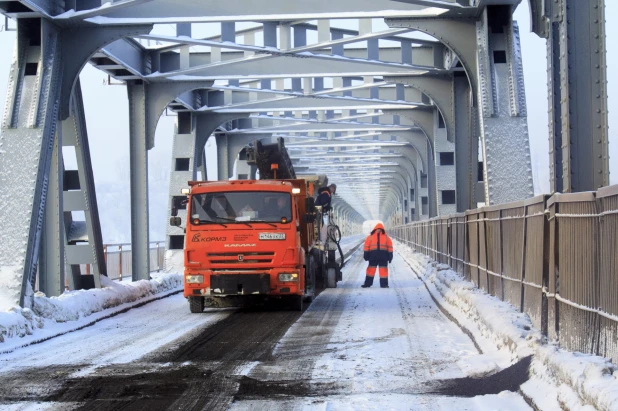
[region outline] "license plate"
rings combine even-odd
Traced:
[[[259,240],[285,240],[285,233],[277,233],[266,232],[262,233],[259,233]]]

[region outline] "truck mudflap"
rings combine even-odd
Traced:
[[[210,281],[211,295],[264,294],[268,294],[270,291],[270,276],[267,274],[222,274],[220,275],[210,275]]]

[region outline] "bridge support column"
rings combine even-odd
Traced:
[[[63,178],[64,172],[62,152],[62,134],[61,126],[57,132],[52,155],[49,177],[49,194],[46,199],[44,225],[42,232],[42,245],[39,256],[39,290],[49,296],[59,296],[65,291],[65,257],[66,233],[63,202]],[[72,277],[69,286],[73,285]]]
[[[549,30],[542,33],[547,39],[549,99],[550,182],[551,192],[570,192],[593,191],[609,184],[609,154],[607,104],[607,85],[605,31],[604,0],[579,1],[575,0],[563,0],[559,2],[549,2],[549,10],[545,10],[549,23]]]
[[[130,112],[129,116],[130,126],[130,186],[131,208],[131,243],[132,265],[132,281],[145,280],[150,279],[149,244],[149,219],[148,196],[148,147],[147,118],[146,114],[148,110],[147,89],[143,83],[127,83]]]
[[[477,204],[475,194],[478,170],[478,138],[473,132],[473,126],[476,122],[476,117],[472,105],[472,96],[469,81],[463,72],[462,75],[455,75],[454,80],[455,131],[455,158],[457,197],[457,212],[464,212],[470,209],[476,208]]]

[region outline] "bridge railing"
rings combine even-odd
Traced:
[[[591,192],[568,194],[542,195],[523,201],[479,208],[463,213],[409,224],[391,229],[394,237],[441,263],[447,264],[478,287],[499,298],[510,303],[529,316],[535,326],[547,337],[569,350],[602,355],[618,363],[618,185]]]
[[[132,258],[131,247],[131,243],[111,243],[109,244],[104,244],[104,254],[106,262],[107,274],[108,278],[114,280],[121,280],[124,278],[131,277]],[[165,241],[150,242],[149,254],[151,271],[159,271],[164,267]],[[82,274],[90,274],[92,270],[89,264],[80,266]]]

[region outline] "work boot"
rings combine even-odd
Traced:
[[[364,284],[360,287],[364,288],[367,288],[372,286],[374,277],[366,276]]]
[[[383,288],[389,288],[388,283],[388,278],[380,278],[380,287]]]

